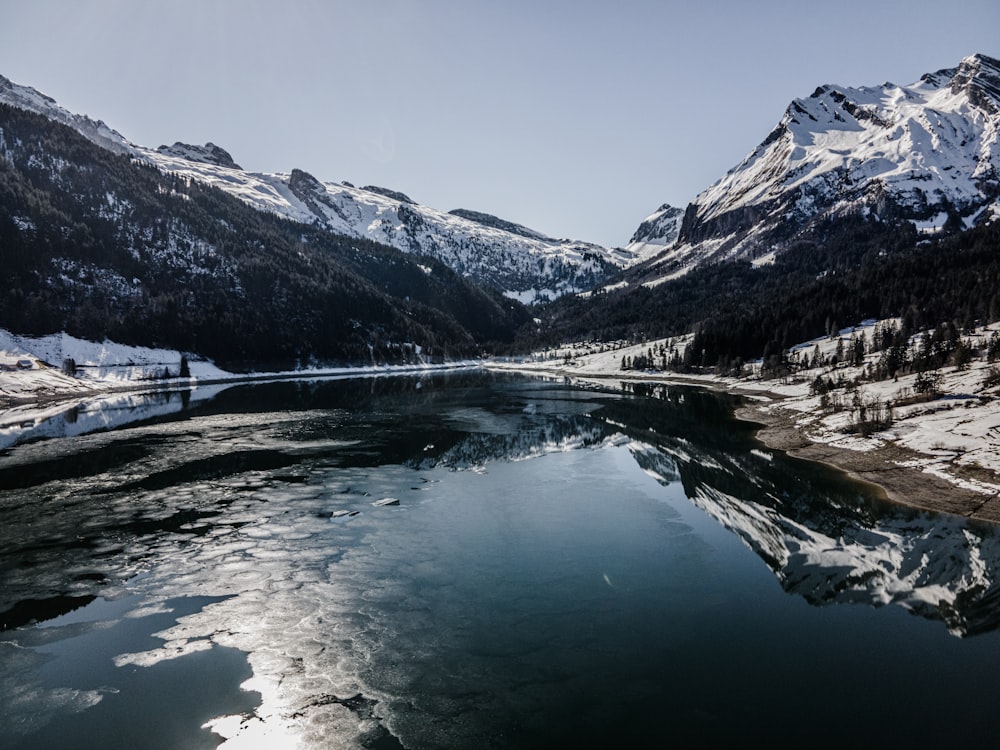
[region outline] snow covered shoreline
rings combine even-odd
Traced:
[[[810,357],[824,359],[862,337],[872,341],[881,321],[868,322],[795,347],[791,354],[803,365],[784,377],[762,377],[760,362],[747,365],[741,378],[707,374],[678,374],[667,371],[622,369],[623,363],[672,349],[682,353],[689,337],[630,344],[575,344],[543,352],[523,361],[493,361],[491,368],[560,375],[581,382],[641,382],[697,386],[742,395],[748,402],[736,412],[739,418],[760,424],[759,439],[769,447],[806,459],[830,465],[881,489],[888,500],[915,508],[953,514],[1000,524],[1000,382],[996,382],[997,367],[981,355],[960,366],[945,365],[935,372],[934,392],[922,394],[919,380],[928,373],[898,374],[895,378],[871,381],[866,379],[881,352],[868,352],[857,364],[811,365]],[[892,418],[868,431],[856,429],[859,411],[852,404],[884,406]],[[971,351],[983,352],[1000,325],[994,324],[961,336]],[[816,392],[816,377],[846,384],[826,396]]]
[[[18,429],[78,404],[89,408],[96,400],[128,402],[146,395],[187,389],[208,398],[222,385],[281,379],[386,376],[477,367],[561,376],[607,386],[609,381],[688,385],[725,391],[748,399],[736,416],[761,425],[758,437],[768,446],[805,459],[829,464],[881,489],[890,501],[1000,524],[1000,382],[994,382],[997,368],[981,356],[960,367],[940,367],[933,395],[914,397],[919,374],[913,373],[871,383],[861,377],[879,355],[874,351],[855,364],[805,366],[782,378],[763,378],[760,363],[747,366],[743,377],[622,369],[622,364],[655,351],[683,351],[687,338],[632,344],[575,344],[514,360],[471,361],[437,365],[347,367],[244,374],[227,372],[193,356],[183,358],[187,376],[181,378],[182,356],[180,352],[83,341],[61,334],[38,338],[19,337],[0,330],[0,432]],[[872,321],[796,347],[792,354],[805,363],[810,356],[825,358],[863,334],[871,341],[879,323]],[[850,427],[858,413],[845,406],[849,393],[855,403],[893,404],[891,423],[863,433]],[[834,393],[835,408],[815,390],[816,377],[848,383],[842,397]],[[969,346],[981,351],[1000,326],[995,324],[968,335]]]
[[[182,392],[186,401],[210,398],[224,388],[242,383],[297,379],[375,377],[438,372],[481,366],[478,361],[459,361],[443,364],[428,364],[313,368],[290,371],[239,373],[226,371],[205,360],[173,350],[126,346],[110,342],[88,342],[61,333],[40,337],[19,336],[0,330],[0,449],[24,439],[24,435],[39,436],[48,434],[47,421],[72,409],[73,426],[68,434],[87,432],[89,424],[96,421],[96,428],[116,423],[113,414],[131,411],[158,413],[172,409],[167,403]]]

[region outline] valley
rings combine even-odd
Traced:
[[[140,147],[100,121],[69,112],[36,90],[1,78],[0,247],[7,275],[0,313],[4,333],[0,399],[22,410],[6,423],[28,423],[34,404],[115,391],[248,379],[478,366],[553,371],[576,378],[598,377],[638,382],[685,380],[772,399],[743,407],[767,427],[761,435],[775,445],[869,476],[880,473],[854,461],[862,454],[882,468],[907,464],[953,489],[953,511],[996,521],[985,497],[995,496],[995,349],[988,338],[1000,316],[1000,62],[979,53],[906,86],[819,86],[808,98],[794,99],[772,132],[736,166],[682,209],[665,204],[643,221],[628,242],[617,248],[555,238],[479,210],[434,210],[391,188],[320,180],[301,168],[282,173],[247,172],[218,144]],[[889,490],[894,499],[921,507],[926,501]]]
[[[601,10],[599,35],[579,35],[596,5],[521,14],[504,6],[454,6],[433,25],[436,3],[405,6],[310,4],[322,27],[290,21],[307,3],[281,7],[256,44],[235,32],[247,8],[198,26],[205,3],[155,18],[173,46],[154,83],[121,67],[100,83],[118,103],[148,93],[171,133],[144,146],[26,84],[0,78],[0,721],[14,747],[206,749],[635,746],[668,740],[687,746],[989,744],[1000,647],[1000,373],[1000,61],[977,52],[904,85],[823,83],[768,99],[798,63],[855,61],[812,40],[806,56],[791,53],[806,7],[796,8],[794,35],[757,25],[750,58],[707,52],[725,36],[715,20],[692,54],[664,63],[687,29],[677,12]],[[601,244],[533,228],[512,207],[545,203],[525,216],[605,214],[638,184],[654,185],[619,242]],[[764,99],[775,114],[736,153],[714,125],[757,130],[751,110]],[[606,178],[608,162],[623,161],[650,121],[658,130],[626,180]],[[684,149],[712,175],[671,198]],[[122,36],[109,33],[72,62],[90,75],[102,40],[120,53]],[[443,209],[419,202],[431,184],[460,183]],[[218,67],[195,63],[200,47],[183,43],[192,27],[201,31]],[[239,128],[214,135],[213,104],[240,115]],[[853,43],[876,14],[874,6],[849,18]],[[209,100],[195,100],[199,79],[212,82]],[[308,149],[279,149],[317,132]],[[396,156],[423,170],[392,172]],[[171,90],[191,99],[168,113]],[[102,34],[129,14],[99,19]],[[614,127],[592,128],[610,110]]]

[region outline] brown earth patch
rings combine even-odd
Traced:
[[[829,465],[856,479],[877,487],[886,499],[914,508],[958,515],[992,523],[1000,523],[1000,497],[968,490],[946,480],[914,468],[897,464],[923,457],[918,453],[894,444],[884,445],[872,451],[855,451],[810,441],[796,425],[794,416],[763,409],[756,405],[746,405],[737,411],[738,418],[762,425],[756,436],[771,449],[780,450],[796,457]]]

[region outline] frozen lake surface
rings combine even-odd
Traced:
[[[715,744],[764,738],[867,743],[991,739],[1000,663],[997,529],[883,504],[839,474],[765,450],[731,414],[732,399],[691,389],[583,390],[558,382],[482,373],[242,385],[201,394],[161,394],[141,403],[115,404],[113,416],[84,405],[25,428],[26,443],[9,434],[0,461],[0,703],[5,747],[32,748],[378,748],[610,746],[650,741]]]

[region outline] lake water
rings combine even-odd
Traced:
[[[995,528],[884,504],[863,487],[825,468],[790,459],[755,442],[751,427],[732,419],[733,399],[685,388],[585,389],[554,381],[470,371],[451,375],[269,383],[95,402],[4,429],[0,441],[0,724],[5,748],[55,748],[240,748],[485,748],[750,742],[883,744],[994,741],[994,708],[1000,693],[1000,539]]]

